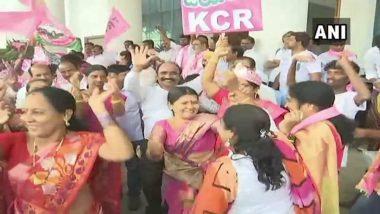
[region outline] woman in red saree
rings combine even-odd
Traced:
[[[2,203],[7,210],[2,212],[11,213],[61,214],[72,213],[121,213],[120,205],[121,185],[120,173],[109,166],[108,161],[121,162],[131,158],[133,154],[133,149],[130,141],[121,129],[115,124],[106,110],[104,101],[115,92],[111,90],[100,94],[97,90],[89,99],[89,104],[102,125],[104,137],[100,134],[87,132],[82,128],[74,116],[75,108],[75,100],[70,93],[63,90],[51,87],[45,87],[31,92],[28,96],[22,118],[29,132],[0,134],[0,160],[6,163],[2,171],[4,175],[1,185],[0,193],[6,201]]]
[[[223,145],[216,141],[216,135],[219,122],[218,117],[208,114],[198,114],[199,106],[198,95],[194,90],[188,87],[175,87],[168,92],[168,101],[173,111],[174,117],[170,119],[160,121],[156,123],[149,140],[147,155],[153,159],[164,159],[164,182],[163,186],[164,197],[169,209],[169,214],[190,214],[191,202],[194,198],[203,181],[203,168],[211,161],[222,155],[226,155],[228,151],[224,149]],[[191,139],[181,139],[182,134],[194,119],[203,124],[198,129],[195,137]]]

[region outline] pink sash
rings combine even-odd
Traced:
[[[293,128],[290,133],[291,134],[293,135],[304,128],[312,124],[332,118],[342,114],[336,109],[335,105],[332,107],[328,108],[308,117],[302,121],[294,127]],[[341,167],[344,154],[344,147],[341,142],[340,140],[336,139],[335,142],[336,143],[337,155],[338,163],[337,161],[338,166],[338,170]],[[339,137],[334,134],[335,138],[339,138]]]
[[[314,123],[315,123],[335,117],[341,114],[335,107],[336,106],[334,106],[327,109],[321,111],[315,114],[310,116],[303,120],[298,124],[291,130],[291,134],[294,134],[300,130]]]

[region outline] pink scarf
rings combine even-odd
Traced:
[[[330,49],[328,52],[331,56],[334,56],[339,58],[344,54],[350,59],[348,60],[352,60],[351,61],[356,58],[356,55],[353,53],[349,51],[343,50],[345,51],[340,52],[334,51]]]

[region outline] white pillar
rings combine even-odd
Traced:
[[[65,0],[45,0],[45,2],[52,16],[58,21],[63,24],[65,24]]]

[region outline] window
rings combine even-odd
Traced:
[[[332,18],[339,17],[340,3],[341,0],[309,0],[308,9],[307,28],[306,32],[311,36],[313,32],[312,31],[313,18]],[[326,45],[318,45],[320,46],[315,46],[313,47],[313,51],[317,54],[319,54],[328,50],[330,48]]]
[[[151,39],[155,42],[155,46],[158,47],[161,45],[161,39],[159,34],[155,27],[158,25],[162,25],[167,31],[168,37],[178,41],[179,36],[183,33],[182,27],[181,4],[181,0],[143,0],[142,11],[143,9],[143,39]]]

